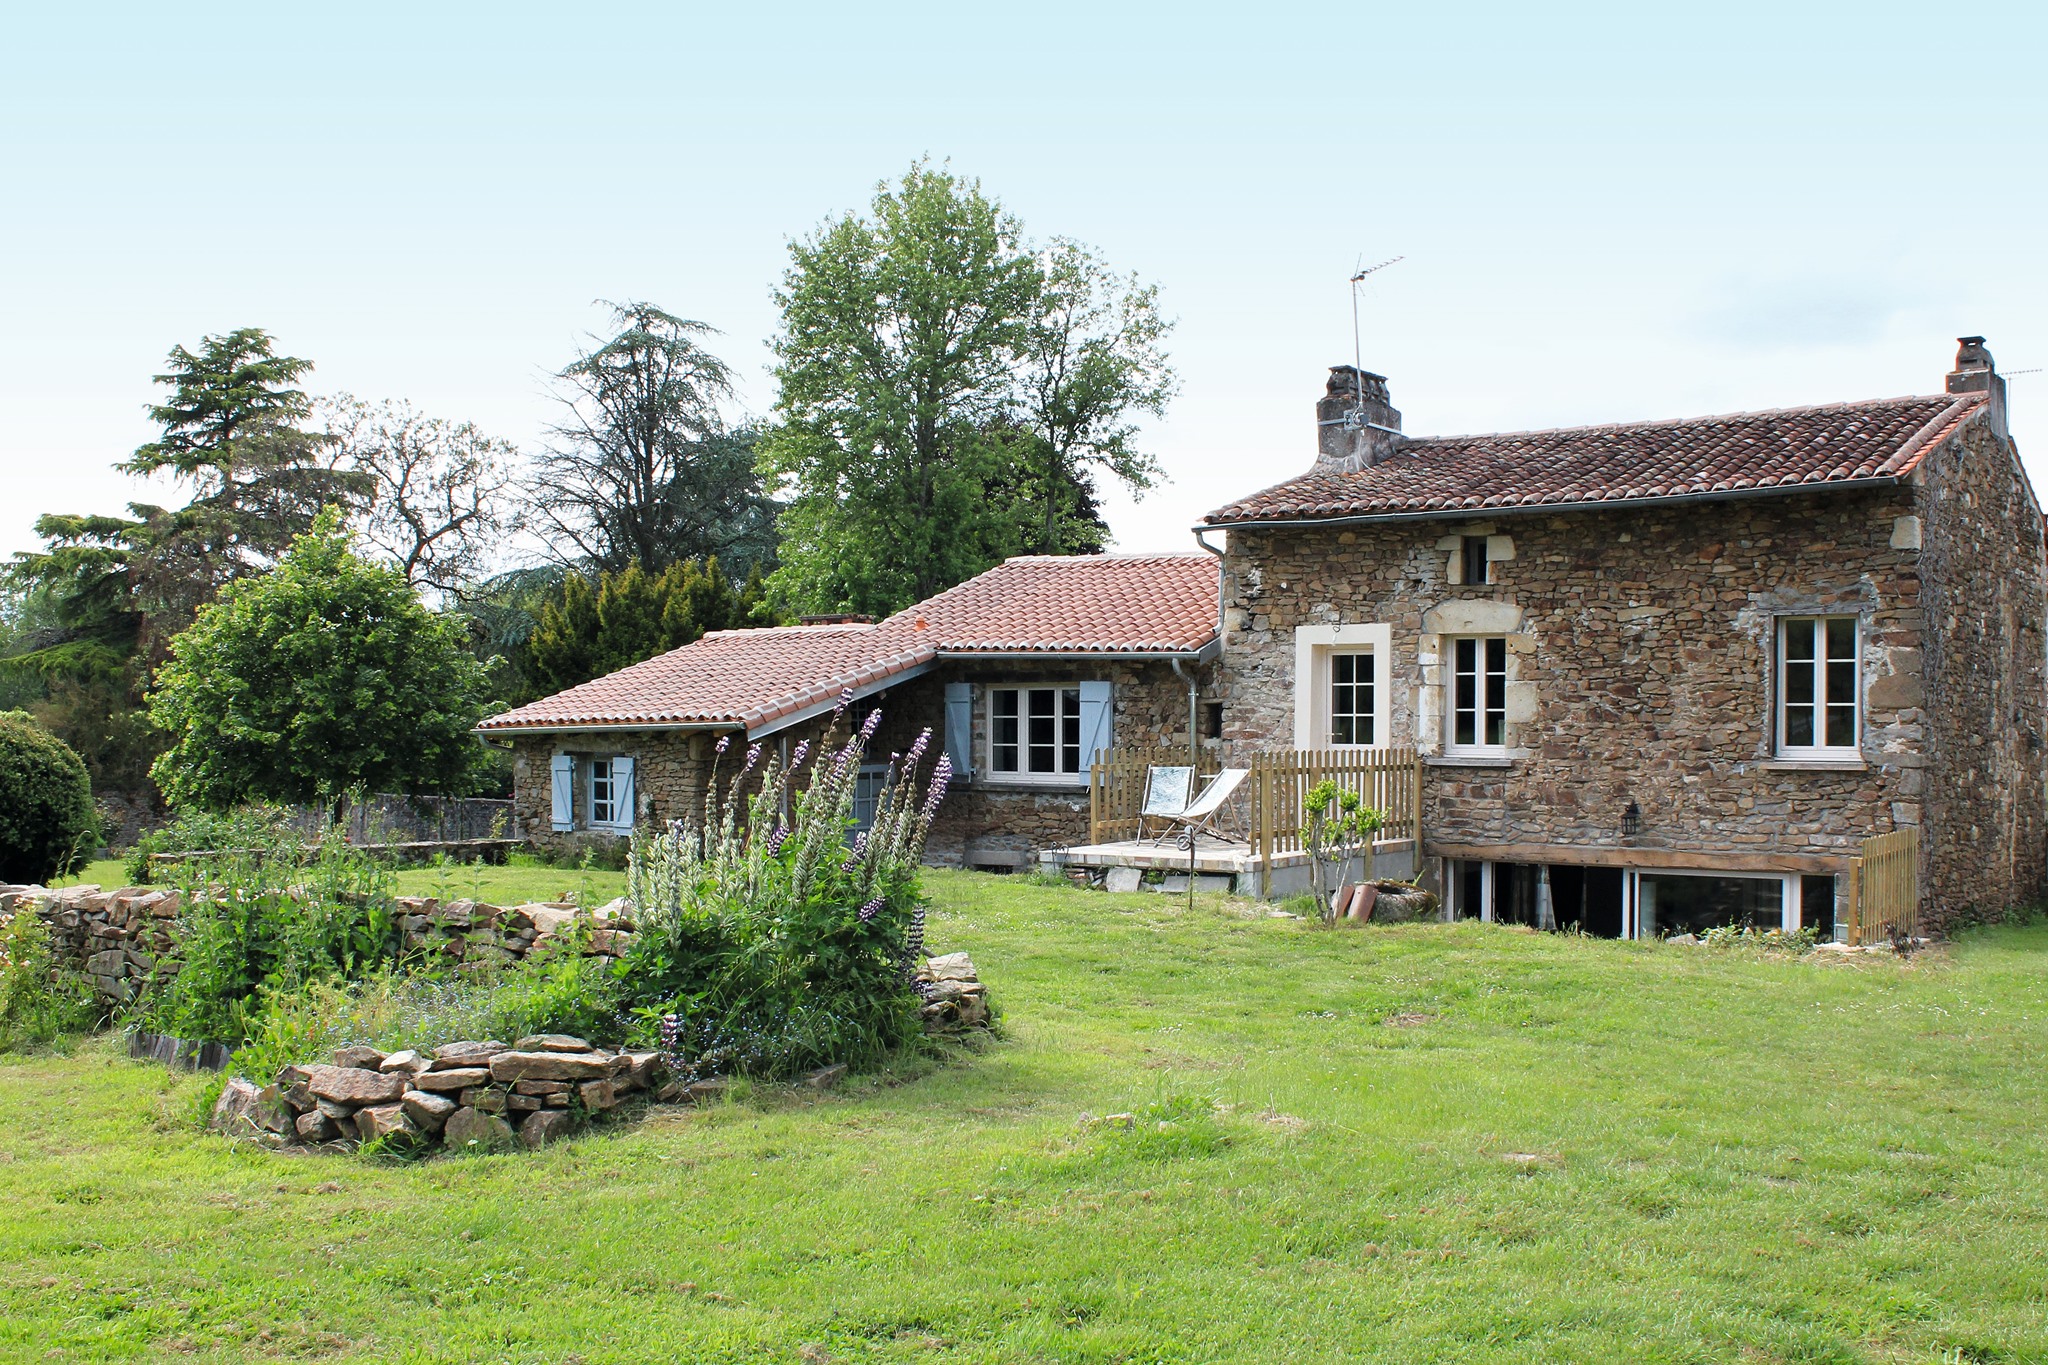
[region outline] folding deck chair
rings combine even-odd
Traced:
[[[1176,834],[1176,846],[1191,849],[1196,838],[1203,834],[1228,842],[1248,842],[1245,838],[1226,832],[1219,824],[1220,817],[1231,797],[1249,774],[1249,770],[1226,768],[1217,773],[1194,799],[1177,812],[1162,812],[1160,818],[1167,820],[1170,827],[1154,841],[1155,845]]]
[[[1189,766],[1150,766],[1147,771],[1146,785],[1138,823],[1138,840],[1146,838],[1146,820],[1167,821],[1187,808],[1196,770]],[[1165,832],[1172,833],[1170,824]]]

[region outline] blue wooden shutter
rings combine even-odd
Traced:
[[[630,830],[636,825],[635,760],[629,756],[617,756],[612,759],[614,791],[614,825],[623,830]]]
[[[944,749],[951,762],[956,779],[966,781],[972,776],[972,689],[969,683],[956,682],[945,684]]]
[[[565,753],[556,753],[551,760],[552,829],[558,832],[574,829],[575,761],[572,755]]]
[[[1081,772],[1085,774],[1094,763],[1107,761],[1112,741],[1112,725],[1111,684],[1107,681],[1084,681],[1079,684],[1082,750]]]

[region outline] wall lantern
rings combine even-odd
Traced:
[[[1622,818],[1622,832],[1625,837],[1634,837],[1640,832],[1641,822],[1641,809],[1635,801],[1631,800],[1624,812]]]

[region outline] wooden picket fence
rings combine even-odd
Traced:
[[[1274,855],[1300,851],[1305,800],[1309,791],[1326,779],[1334,782],[1340,792],[1356,792],[1364,805],[1380,810],[1385,821],[1376,841],[1414,839],[1420,849],[1421,765],[1413,748],[1284,750],[1255,755],[1249,760],[1250,834],[1263,867],[1270,869]]]
[[[1356,792],[1365,805],[1381,810],[1385,818],[1379,841],[1413,839],[1420,845],[1421,764],[1414,748],[1279,750],[1253,755],[1241,762],[1251,771],[1236,800],[1250,846],[1268,871],[1275,855],[1299,851],[1306,793],[1327,778],[1342,791]],[[1186,749],[1113,749],[1106,760],[1092,766],[1090,778],[1090,843],[1100,844],[1138,838],[1147,771],[1151,766],[1184,765],[1189,761]],[[1206,754],[1197,772],[1197,789],[1221,766]]]
[[[1910,827],[1862,841],[1860,856],[1851,859],[1846,932],[1849,944],[1860,945],[1886,936],[1888,925],[1902,937],[1917,937],[1920,933],[1919,857],[1921,836],[1918,827]]]
[[[1092,765],[1090,775],[1090,844],[1101,844],[1138,838],[1148,770],[1154,766],[1187,766],[1190,760],[1187,748],[1113,748],[1106,761]],[[1204,755],[1196,774],[1196,791],[1221,767],[1213,757]]]

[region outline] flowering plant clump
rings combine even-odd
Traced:
[[[636,834],[628,870],[628,892],[640,932],[621,968],[680,1076],[735,1071],[774,1077],[837,1062],[869,1066],[920,1034],[914,972],[922,948],[924,909],[918,874],[925,843],[952,774],[943,755],[923,784],[917,770],[930,744],[929,730],[884,766],[870,821],[849,840],[866,751],[881,720],[875,710],[855,729],[844,722],[851,698],[843,696],[831,726],[816,745],[801,742],[785,761],[752,745],[736,775],[721,779],[722,740],[699,818]]]

